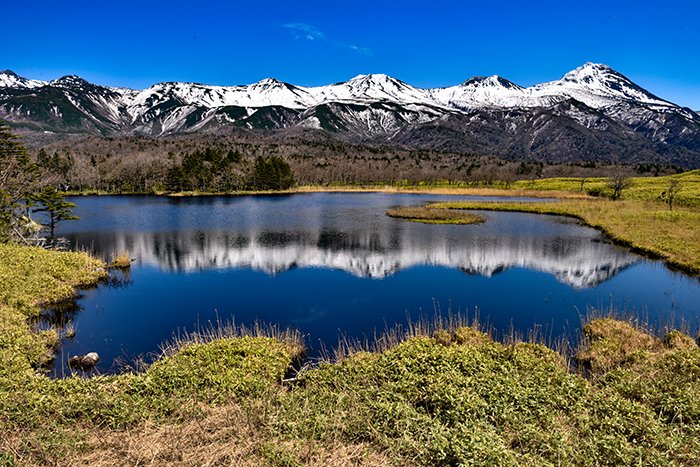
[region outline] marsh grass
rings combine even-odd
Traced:
[[[335,183],[328,185],[302,185],[283,190],[242,190],[231,192],[203,192],[199,191],[173,192],[159,191],[151,194],[158,196],[180,197],[199,196],[217,196],[284,195],[303,193],[385,193],[430,194],[484,196],[521,197],[574,199],[589,199],[589,194],[575,191],[557,190],[545,186],[542,190],[532,189],[527,186],[516,188],[502,184],[498,185],[479,186],[484,184],[469,182],[448,182],[442,183],[436,182],[432,183],[404,184],[370,183],[355,184]],[[142,193],[119,193],[88,190],[82,192],[72,192],[71,196],[144,194]]]
[[[538,342],[547,338],[537,329],[527,335],[528,343],[513,336],[511,342],[496,342],[471,321],[440,318],[432,323],[423,321],[379,340],[372,345],[346,345],[342,357],[299,374],[292,389],[280,399],[283,408],[273,420],[275,428],[291,439],[306,438],[331,443],[340,439],[367,442],[399,463],[430,465],[478,464],[506,464],[627,465],[639,462],[650,465],[682,464],[691,465],[698,461],[696,433],[698,428],[693,399],[700,389],[693,365],[700,363],[700,352],[693,340],[681,333],[662,340],[626,321],[600,319],[587,323],[586,334],[590,340],[579,350],[580,361],[609,359],[607,347],[631,349],[624,359],[611,358],[608,367],[596,366],[595,378],[587,379],[570,368],[564,356]],[[685,405],[680,405],[656,394],[656,404],[646,405],[643,397],[636,395],[630,400],[622,392],[634,375],[647,379],[663,368],[656,363],[652,372],[645,365],[678,357],[677,351],[686,353],[674,369],[685,376],[675,377],[665,371],[664,395]],[[608,379],[623,367],[628,371],[623,382]],[[678,384],[688,393],[674,393],[674,384]],[[591,353],[590,341],[597,345]],[[681,344],[662,344],[672,340]]]
[[[110,264],[110,267],[120,269],[125,269],[130,268],[131,264],[131,259],[128,251],[124,251],[114,256]]]
[[[630,186],[622,191],[622,200],[653,201],[664,201],[662,194],[668,191],[671,179],[678,183],[678,192],[674,203],[688,207],[700,207],[700,170],[694,170],[678,174],[656,177],[635,177],[630,179]],[[610,190],[607,178],[590,178],[584,179],[572,177],[557,178],[540,179],[532,181],[518,181],[513,184],[514,189],[531,189],[543,192],[551,191],[556,192],[564,192],[584,194],[594,193],[600,196],[610,196]]]
[[[425,207],[399,207],[386,210],[386,215],[390,217],[405,219],[412,222],[435,224],[475,224],[484,222],[486,219],[482,216],[466,212],[452,210],[436,209]]]
[[[205,345],[217,340],[244,338],[253,338],[272,339],[289,347],[294,355],[301,356],[305,353],[304,335],[297,330],[287,327],[282,327],[276,324],[255,321],[252,326],[238,325],[233,321],[225,321],[218,319],[214,321],[210,321],[193,331],[189,331],[186,329],[178,330],[169,341],[162,343],[160,347],[160,353],[155,357],[159,359],[166,358],[174,355],[188,347]]]
[[[478,309],[471,315],[467,313],[455,312],[450,310],[446,313],[440,313],[439,304],[435,303],[432,318],[421,316],[414,320],[408,315],[404,324],[399,323],[392,326],[387,326],[380,332],[375,332],[371,337],[367,336],[363,338],[350,338],[345,335],[341,335],[336,346],[330,351],[326,350],[322,352],[320,360],[327,363],[340,361],[357,353],[382,353],[410,339],[429,337],[444,333],[452,335],[460,328],[471,328],[491,337],[495,335],[495,330],[487,324],[480,321]]]

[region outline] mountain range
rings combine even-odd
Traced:
[[[227,132],[244,130],[271,133],[299,132],[303,134],[321,133],[345,141],[489,155],[514,160],[535,160],[553,162],[595,161],[634,163],[648,162],[677,165],[689,168],[700,168],[700,114],[654,95],[606,65],[587,63],[563,75],[561,79],[524,88],[500,76],[473,77],[456,86],[428,89],[418,88],[384,74],[360,75],[345,82],[315,87],[298,86],[269,78],[249,85],[221,86],[174,82],[158,83],[144,90],[100,86],[73,75],[49,81],[27,79],[7,70],[0,73],[0,116],[23,134],[62,137],[73,134],[87,134],[107,136],[134,135],[162,136],[194,132]]]

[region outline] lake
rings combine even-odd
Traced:
[[[395,206],[418,205],[433,201],[494,198],[407,194],[355,193],[317,193],[278,196],[204,197],[109,196],[73,198],[80,221],[62,223],[56,233],[67,238],[73,248],[84,249],[107,259],[126,249],[135,260],[126,275],[115,271],[112,283],[85,290],[74,304],[46,311],[62,323],[73,322],[77,336],[62,342],[53,372],[62,376],[68,356],[95,351],[101,355],[98,372],[115,371],[118,361],[130,362],[158,351],[160,344],[185,329],[191,331],[221,320],[248,325],[258,321],[293,327],[304,333],[311,355],[317,355],[322,346],[334,348],[340,336],[363,339],[408,320],[452,312],[475,313],[501,334],[511,329],[523,333],[540,324],[550,336],[572,335],[580,329],[580,319],[591,309],[613,309],[627,313],[637,313],[657,325],[687,321],[694,330],[700,314],[700,282],[608,242],[601,233],[568,218],[517,213],[482,212],[488,221],[475,225],[435,225],[414,223],[385,216],[386,209]]]

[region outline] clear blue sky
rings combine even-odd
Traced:
[[[67,74],[77,74],[99,84],[143,88],[160,81],[192,81],[213,84],[247,84],[269,76],[299,85],[318,85],[346,80],[360,73],[386,73],[419,87],[454,85],[474,75],[498,74],[524,86],[557,78],[586,61],[606,63],[663,98],[700,110],[700,0],[632,1],[453,1],[389,2],[359,0],[348,2],[316,1],[149,1],[135,2],[81,1],[7,1],[2,5],[2,36],[0,40],[0,69],[7,68],[29,78],[52,79]]]

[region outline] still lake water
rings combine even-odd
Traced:
[[[115,196],[74,198],[81,221],[62,223],[57,234],[67,237],[74,248],[86,249],[106,258],[127,249],[135,260],[123,283],[82,291],[75,308],[64,310],[63,318],[74,321],[76,337],[63,342],[53,371],[62,375],[68,356],[95,351],[101,355],[98,371],[114,371],[116,359],[128,362],[159,350],[159,345],[184,329],[191,331],[219,320],[249,325],[257,320],[301,329],[313,356],[322,345],[333,349],[341,335],[360,339],[421,316],[430,318],[436,313],[479,311],[480,318],[502,333],[511,328],[523,332],[542,324],[549,335],[570,335],[580,328],[580,317],[592,308],[636,312],[656,323],[688,321],[694,329],[700,319],[700,282],[607,242],[599,232],[568,218],[516,213],[482,212],[488,221],[478,225],[426,225],[387,217],[384,210],[398,205],[418,205],[433,201],[468,198],[433,195],[357,193],[318,193],[274,196],[169,198]]]

